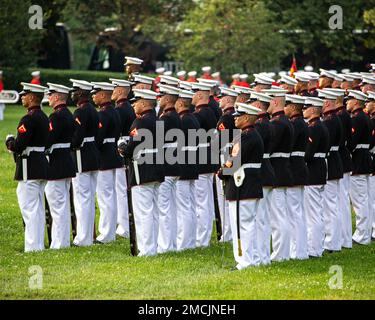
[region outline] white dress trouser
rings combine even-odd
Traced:
[[[335,180],[328,180],[325,186],[324,191],[324,215],[325,232],[324,249],[328,250],[339,251],[341,250],[342,238],[342,214],[339,209],[339,196],[340,192],[339,183],[339,179]]]
[[[368,195],[369,193],[369,202],[370,218],[372,214],[372,238],[375,238],[375,175],[373,175],[369,177],[369,190]]]
[[[150,183],[142,185],[134,186],[131,188],[132,196],[132,200],[136,232],[137,245],[139,252],[138,256],[149,256],[156,255],[157,251],[158,227],[158,218],[159,214],[158,209],[158,201],[159,183]]]
[[[196,240],[196,226],[195,203],[195,180],[178,180],[176,184],[176,201],[177,235],[177,251],[194,248]]]
[[[198,179],[195,182],[196,206],[197,226],[196,247],[205,247],[209,246],[210,241],[213,227],[213,219],[214,217],[212,213],[214,210],[212,209],[213,203],[213,186],[212,182],[213,174],[200,174]]]
[[[158,247],[158,253],[164,253],[170,251],[176,250],[177,229],[176,210],[176,184],[178,180],[178,177],[166,176],[164,181],[160,184],[158,198],[159,220]]]
[[[344,173],[343,178],[339,180],[339,186],[340,190],[339,195],[339,207],[341,218],[342,226],[341,231],[342,229],[342,247],[348,248],[352,248],[352,220],[350,200],[349,190],[350,184],[350,173]]]
[[[257,238],[258,252],[260,259],[261,264],[267,265],[271,263],[270,253],[271,239],[271,232],[270,213],[272,194],[273,191],[271,187],[263,187],[263,198],[259,200],[258,210],[256,216]]]
[[[52,241],[50,247],[52,249],[58,249],[68,247],[70,246],[70,232],[71,218],[70,195],[69,191],[70,189],[71,179],[62,179],[60,180],[48,181],[45,188],[45,192],[46,196],[49,206],[52,219],[52,229],[51,233]]]
[[[237,264],[236,268],[240,270],[250,266],[256,266],[260,264],[260,260],[257,248],[257,238],[256,215],[258,208],[259,200],[241,200],[239,206],[240,228],[240,235],[242,252],[242,256],[239,256],[238,247],[237,222],[236,201],[230,201],[229,204],[230,220],[231,228],[233,231],[233,251],[235,260]]]
[[[353,235],[353,240],[358,243],[365,245],[370,243],[371,237],[372,217],[370,217],[369,204],[368,192],[369,184],[369,175],[354,175],[350,177],[350,194],[351,200],[356,217],[356,229]]]
[[[323,250],[325,232],[324,229],[323,207],[324,195],[324,185],[316,185],[312,186],[305,186],[304,199],[307,226],[308,244],[308,252],[309,256],[317,257],[321,257],[324,249]]]
[[[0,121],[4,120],[4,115],[5,105],[4,103],[0,103]]]
[[[288,189],[284,187],[274,188],[272,194],[270,214],[271,229],[272,235],[272,248],[271,261],[281,261],[290,259],[290,244],[291,236],[290,219],[287,208],[286,189]]]
[[[302,186],[293,187],[287,188],[287,200],[288,216],[290,217],[291,227],[291,238],[290,257],[293,259],[308,259],[307,232],[306,220],[304,204],[304,187]]]
[[[117,208],[117,227],[116,234],[122,237],[129,238],[129,219],[127,189],[127,182],[126,177],[125,168],[116,168],[116,186]]]
[[[43,203],[44,199],[44,192],[46,181],[42,180],[30,180],[26,181],[19,181],[17,188],[17,196],[19,205],[25,226],[25,252],[37,251],[44,250],[45,220],[45,211]]]
[[[72,179],[75,212],[77,223],[77,233],[73,243],[78,246],[88,246],[93,244],[94,229],[95,223],[95,198],[97,182],[98,171],[93,171],[89,172],[77,173],[75,178]]]
[[[217,189],[218,203],[220,212],[222,229],[222,235],[220,241],[225,242],[230,241],[232,240],[232,236],[229,218],[229,201],[227,200],[226,199],[224,203],[225,196],[224,194],[222,181],[215,175]]]
[[[97,186],[97,193],[98,205],[100,213],[99,224],[98,228],[99,232],[99,237],[98,235],[97,240],[103,243],[107,243],[115,240],[116,235],[117,213],[117,198],[115,185],[116,179],[116,169],[107,170],[99,171],[98,175]]]

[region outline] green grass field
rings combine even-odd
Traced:
[[[207,299],[375,299],[375,242],[370,246],[356,246],[352,249],[325,256],[320,259],[274,263],[270,266],[249,269],[230,273],[229,268],[234,264],[230,245],[225,245],[224,268],[222,262],[222,246],[213,239],[211,248],[191,250],[181,253],[172,253],[151,257],[135,258],[131,256],[128,241],[120,240],[108,245],[97,245],[87,248],[73,248],[56,251],[48,250],[38,253],[23,253],[23,230],[22,221],[16,198],[16,184],[13,180],[14,164],[12,157],[1,143],[0,152],[1,173],[0,182],[0,299]],[[9,133],[16,133],[16,127],[20,118],[25,112],[22,107],[8,106],[5,113],[6,120],[0,123],[0,142]],[[29,290],[29,268],[35,265],[42,267],[43,273],[43,289]],[[328,283],[333,274],[329,273],[330,267],[336,265],[341,266],[343,271],[343,289],[330,289]]]

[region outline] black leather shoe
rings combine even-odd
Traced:
[[[97,240],[94,240],[94,244],[98,244],[103,245],[104,243]]]

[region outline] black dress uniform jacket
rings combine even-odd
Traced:
[[[23,117],[21,119],[18,125],[18,133],[16,139],[9,144],[8,148],[15,153],[16,159],[16,165],[15,180],[23,180],[22,157],[27,158],[27,176],[28,180],[46,180],[48,177],[48,164],[45,152],[30,152],[29,156],[21,154],[26,150],[27,147],[46,147],[47,145],[49,123],[48,118],[38,105],[28,109],[27,114]]]
[[[241,165],[251,163],[262,164],[264,148],[262,138],[253,126],[243,129],[240,137],[241,141],[240,151],[241,159]],[[263,197],[262,181],[261,176],[261,168],[245,168],[245,177],[242,184],[239,188],[239,200],[254,199],[258,199]],[[237,199],[237,192],[238,188],[235,184],[233,176],[229,176],[229,178],[226,178],[225,192],[227,200],[234,201]]]
[[[70,146],[68,147],[62,146],[62,148],[58,148],[57,144],[71,144],[72,139],[74,132],[74,120],[72,114],[65,104],[54,107],[54,112],[49,117],[49,135],[47,147],[48,148],[47,152],[49,160],[48,180],[57,180],[75,177],[75,168],[71,152]]]
[[[351,137],[349,145],[349,149],[352,155],[352,162],[353,166],[352,175],[366,174],[370,174],[372,171],[372,161],[371,156],[369,150],[370,141],[371,137],[371,123],[369,118],[362,109],[357,109],[352,114],[352,124]],[[358,148],[362,145],[368,145],[368,147],[362,148]]]
[[[73,150],[80,149],[81,155],[82,168],[82,172],[97,171],[99,168],[99,152],[95,141],[89,142],[84,142],[84,139],[93,137],[96,138],[98,132],[99,122],[99,117],[97,112],[93,105],[86,101],[82,101],[78,106],[73,115],[75,122],[75,129],[73,137],[71,146]],[[73,151],[73,159],[75,164],[77,165],[77,153]]]
[[[293,128],[289,120],[285,115],[283,111],[275,113],[272,117],[271,122],[273,127],[274,133],[272,144],[271,163],[274,169],[276,179],[275,183],[275,187],[287,187],[293,185],[292,175],[290,163],[290,157],[276,157],[277,153],[281,153],[290,154],[292,150],[293,138]]]
[[[208,106],[213,110],[216,120],[216,122],[218,122],[222,114],[222,112],[220,108],[219,103],[215,100],[213,96],[210,96]]]
[[[269,157],[271,150],[272,143],[274,134],[273,127],[269,120],[268,114],[264,113],[266,114],[259,115],[257,120],[255,124],[256,129],[260,135],[263,141],[264,147],[264,156],[262,162],[261,173],[262,183],[264,187],[273,187],[275,183],[275,173],[270,161]]]
[[[108,103],[100,107],[100,111],[98,112],[99,118],[99,128],[97,138],[96,140],[100,154],[100,165],[99,170],[106,170],[118,168],[122,167],[122,161],[121,157],[118,152],[117,147],[117,142],[119,138],[120,134],[120,118],[118,114],[111,104]]]
[[[125,137],[125,136],[129,136],[130,128],[132,124],[136,117],[135,113],[130,103],[127,99],[122,99],[118,101],[117,100],[115,109],[118,113],[120,118],[120,136]]]
[[[159,120],[164,122],[164,128],[165,138],[170,129],[181,129],[181,121],[179,116],[174,108],[169,109],[165,110],[160,114]],[[163,148],[165,158],[164,165],[164,172],[165,176],[179,176],[181,172],[180,171],[180,164],[177,162],[173,164],[168,164],[165,157],[173,150],[173,155],[175,158],[177,160],[177,147]],[[175,136],[173,141],[167,141],[164,138],[164,144],[174,143],[178,142]]]
[[[236,129],[233,115],[234,111],[234,108],[229,108],[224,111],[218,122],[216,127],[218,135],[220,152],[222,154],[229,154],[230,149],[228,144],[232,143],[233,139],[234,129]],[[223,160],[226,161],[226,159]]]
[[[198,143],[198,139],[194,139],[194,141],[189,141],[189,130],[198,130],[200,127],[199,123],[195,116],[189,111],[184,111],[179,113],[180,118],[181,122],[181,128],[184,134],[185,139],[185,143],[183,147],[187,147],[187,146],[192,148],[191,150],[181,151],[184,156],[184,164],[180,164],[180,180],[189,180],[198,179],[199,172],[198,167],[196,163],[190,164],[188,162],[190,156],[193,160],[192,154],[195,154],[195,159],[197,159],[197,152],[193,150],[195,149]]]
[[[328,172],[328,176],[327,180],[332,180],[341,179],[343,176],[343,166],[341,158],[338,149],[343,139],[343,128],[340,120],[336,114],[335,110],[323,113],[323,122],[326,126],[329,132],[330,149],[327,156]],[[332,150],[332,148],[337,148],[337,150]]]
[[[144,141],[135,141],[139,134],[139,130],[144,129],[148,130],[152,133],[153,137],[153,144],[151,148],[156,148],[156,125],[157,117],[154,109],[145,111],[145,112],[137,116],[130,129],[130,138],[128,143],[124,149],[124,157],[129,160],[134,160],[136,154],[134,154],[137,146]],[[152,163],[146,163],[138,164],[138,168],[140,180],[140,185],[152,182],[162,182],[164,179],[164,172],[162,164],[157,164],[156,159],[157,156],[156,153],[152,153]],[[131,187],[137,185],[136,180],[134,169],[134,164],[129,166],[129,184]],[[148,154],[144,159],[148,159]]]
[[[329,134],[328,130],[325,125],[321,122],[319,118],[315,118],[310,121],[308,125],[308,141],[306,149],[305,158],[309,173],[307,185],[322,185],[326,184],[327,172],[326,155],[329,150]]]
[[[292,170],[293,184],[295,186],[303,186],[307,184],[308,178],[308,170],[307,166],[305,162],[305,154],[308,138],[308,127],[304,120],[302,116],[295,116],[290,119],[292,125],[294,130],[292,152],[290,160]],[[296,152],[302,153],[300,155],[292,154]]]
[[[200,125],[200,129],[205,129],[206,133],[211,130],[215,130],[217,122],[215,115],[212,109],[207,105],[196,106],[196,111],[193,113],[197,119]],[[199,164],[199,174],[204,174],[213,173],[217,171],[220,166],[218,158],[216,164],[211,161],[211,146],[203,148],[207,151],[207,163]],[[206,142],[211,143],[211,139],[208,137],[208,141],[204,141]],[[199,149],[198,154],[199,156]]]
[[[340,144],[339,149],[339,153],[342,161],[343,167],[343,172],[346,173],[351,172],[352,168],[351,158],[350,153],[347,147],[348,144],[351,136],[351,119],[350,115],[344,107],[340,107],[342,108],[337,109],[337,115],[339,118],[341,122],[343,129],[343,138]]]

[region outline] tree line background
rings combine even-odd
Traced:
[[[300,67],[308,64],[326,67],[337,65],[343,67],[360,66],[364,69],[369,57],[375,57],[375,0],[304,0],[298,1],[280,0],[88,0],[2,0],[0,14],[0,68],[7,68],[12,71],[9,77],[21,79],[27,69],[38,65],[38,59],[58,56],[56,41],[56,22],[63,22],[69,28],[73,41],[74,69],[87,69],[91,52],[100,32],[110,27],[120,30],[111,41],[112,46],[121,48],[129,55],[137,55],[140,43],[147,38],[161,44],[168,49],[168,59],[183,62],[186,70],[198,69],[203,65],[209,64],[216,70],[221,70],[226,77],[235,72],[255,72],[288,69],[294,54]],[[29,30],[28,25],[29,18],[28,9],[33,4],[38,4],[44,9],[43,30]],[[340,5],[343,10],[343,30],[329,30],[328,22],[331,15],[328,11],[331,5]]]

